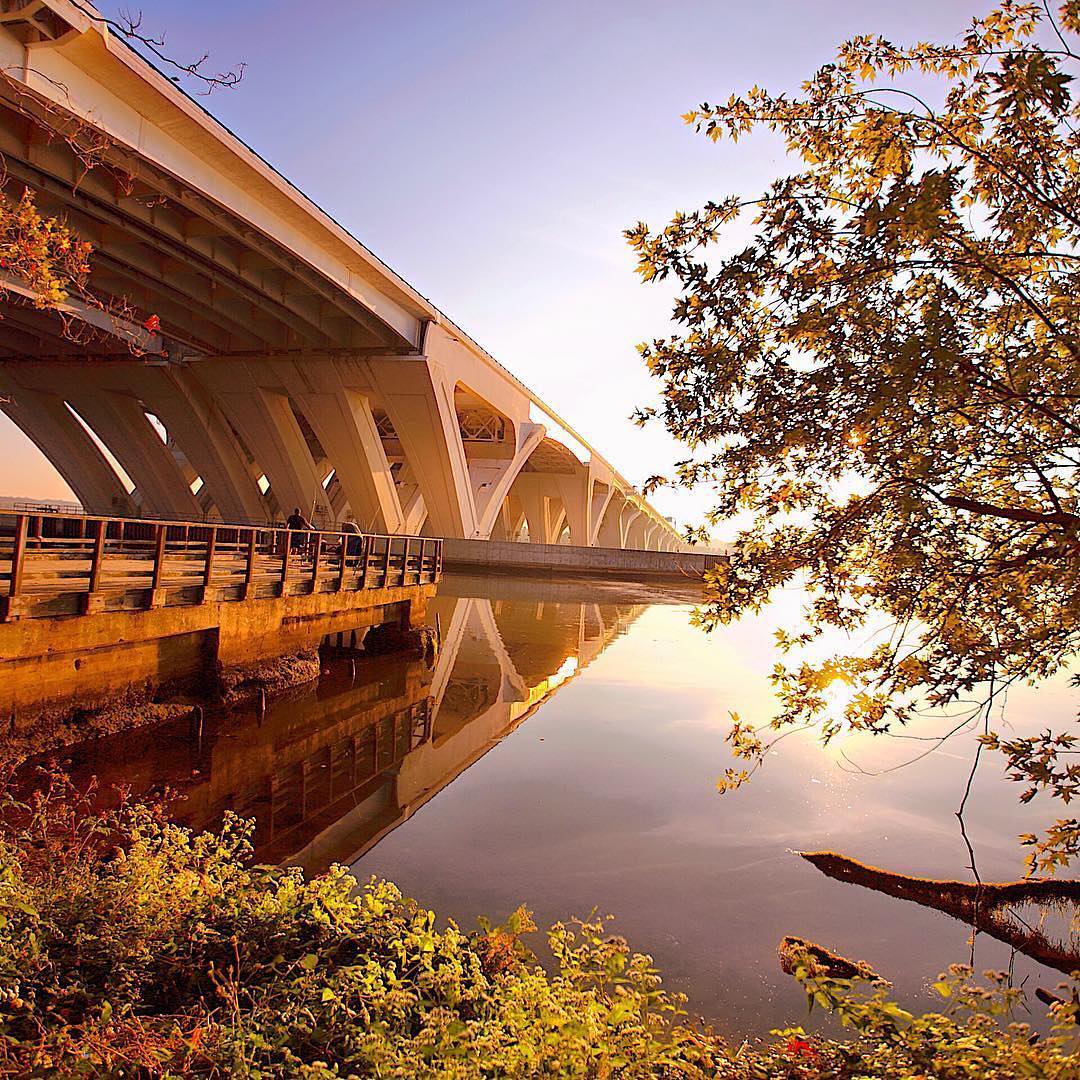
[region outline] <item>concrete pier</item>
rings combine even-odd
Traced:
[[[614,580],[635,581],[657,579],[701,582],[708,570],[727,557],[721,554],[674,551],[651,551],[619,548],[452,539],[444,540],[443,557],[448,568],[474,572],[547,574],[563,576],[603,577]]]

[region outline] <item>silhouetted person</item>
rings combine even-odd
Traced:
[[[300,512],[298,506],[287,519],[286,524],[286,528],[294,531],[309,531],[313,529],[312,525]],[[307,546],[307,541],[302,537],[293,536],[291,542],[291,549],[294,551],[304,551]]]
[[[287,519],[286,523],[286,527],[291,530],[311,530],[313,527],[309,521],[300,513],[298,506]]]
[[[362,537],[362,531],[351,516],[340,524],[340,531],[348,535],[345,541],[347,548],[347,554],[354,555],[359,553],[362,545],[362,541],[353,537]]]

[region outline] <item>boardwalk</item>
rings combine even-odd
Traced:
[[[441,573],[442,541],[433,538],[313,531],[115,518],[0,512],[0,620],[131,610],[434,584]]]

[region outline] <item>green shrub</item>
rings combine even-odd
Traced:
[[[299,871],[251,865],[250,824],[230,816],[219,832],[197,835],[171,824],[153,807],[132,803],[102,814],[54,787],[23,808],[11,808],[0,836],[0,1074],[54,1076],[483,1076],[860,1077],[1077,1076],[1077,1059],[1071,1035],[1074,1006],[1057,1006],[1060,1031],[1034,1043],[1026,1027],[1000,1028],[994,1014],[1011,1003],[1012,992],[998,988],[976,994],[961,971],[939,984],[954,1014],[913,1017],[886,999],[883,991],[829,978],[807,956],[796,972],[812,1000],[833,1011],[858,1034],[850,1045],[809,1037],[796,1027],[738,1047],[685,1020],[682,996],[666,993],[649,957],[634,953],[596,919],[554,927],[547,935],[554,961],[550,973],[537,963],[520,940],[535,928],[523,909],[502,925],[465,933],[378,880],[359,888],[343,867],[306,881]]]

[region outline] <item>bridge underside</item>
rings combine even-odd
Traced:
[[[682,546],[674,529],[600,457],[564,429],[526,388],[215,122],[63,0],[48,0],[56,19],[0,14],[0,179],[6,199],[16,203],[28,189],[42,213],[59,217],[94,248],[86,291],[58,312],[35,309],[21,283],[0,273],[0,408],[48,458],[89,513],[260,524],[279,522],[295,509],[327,529],[352,519],[365,531],[667,550]]]
[[[218,356],[178,362],[147,362],[133,358],[0,359],[0,393],[4,412],[47,455],[89,513],[249,523],[279,522],[296,507],[321,528],[352,520],[366,531],[662,550],[676,547],[676,537],[615,486],[609,468],[576,454],[530,419],[527,400],[503,413],[454,381],[450,368],[429,356]],[[6,320],[0,324],[0,347],[7,341]]]

